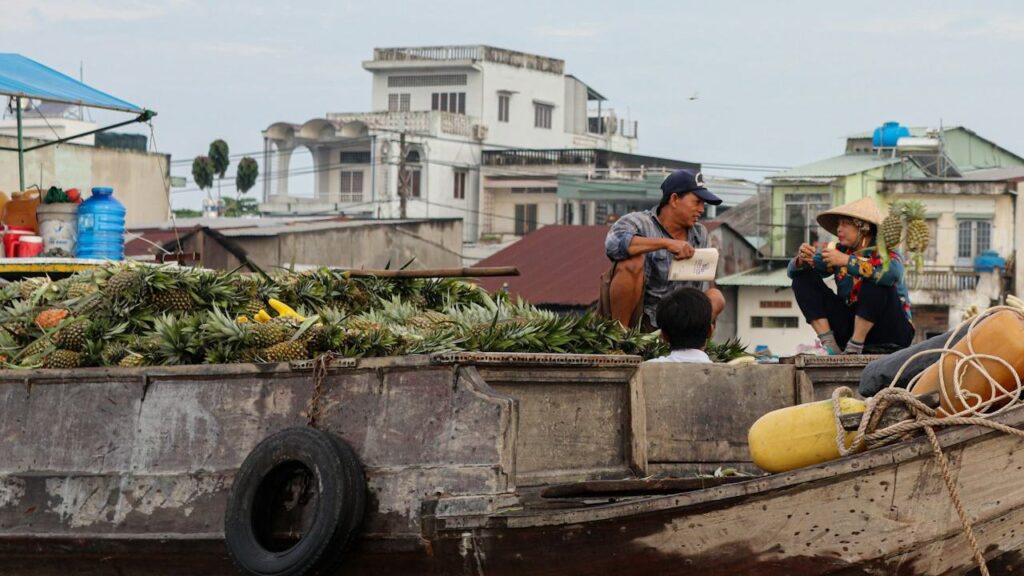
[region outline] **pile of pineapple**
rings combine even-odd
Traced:
[[[459,279],[390,279],[374,277],[351,277],[343,272],[324,269],[309,272],[262,275],[130,263],[102,267],[53,282],[44,278],[27,279],[0,287],[0,368],[72,368],[90,366],[129,366],[283,362],[315,358],[327,352],[347,357],[384,356],[452,351],[586,353],[627,353],[651,358],[668,352],[659,335],[624,330],[617,322],[592,315],[561,315],[511,300],[503,293],[493,294]]]

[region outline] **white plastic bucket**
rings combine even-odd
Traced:
[[[43,240],[43,252],[48,254],[57,249],[62,250],[68,258],[74,256],[77,239],[77,224],[78,204],[72,203],[56,203],[52,204],[40,204],[37,209],[37,215],[39,234]]]

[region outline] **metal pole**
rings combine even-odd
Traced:
[[[407,215],[406,211],[408,191],[407,186],[408,183],[406,171],[406,135],[404,131],[400,135],[400,146],[399,151],[400,155],[398,175],[398,186],[400,205],[400,218],[404,220]]]
[[[21,97],[15,97],[15,101],[17,125],[17,142],[19,158],[19,190],[25,191],[24,162],[24,156],[23,133],[22,122]]]

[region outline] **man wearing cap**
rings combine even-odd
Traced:
[[[657,328],[656,308],[660,300],[676,289],[689,286],[703,290],[712,303],[712,322],[725,307],[725,298],[717,288],[710,288],[707,282],[669,281],[669,271],[672,259],[686,259],[692,257],[695,249],[708,247],[708,232],[699,221],[706,204],[719,205],[723,201],[707,189],[700,172],[683,169],[672,173],[662,183],[662,199],[654,211],[648,210],[627,214],[613,223],[606,237],[606,254],[614,263],[609,288],[611,315],[627,327],[641,326],[644,330],[651,331]]]
[[[873,199],[865,198],[823,212],[817,218],[819,225],[838,238],[838,244],[820,250],[808,244],[802,244],[797,255],[789,262],[788,273],[797,302],[805,318],[815,331],[821,344],[829,354],[862,354],[865,346],[874,347],[881,351],[905,348],[911,344],[914,332],[911,320],[909,295],[903,280],[904,268],[900,254],[889,249],[887,263],[878,251],[875,240],[882,217]],[[823,281],[830,276],[835,276],[836,292],[832,291]]]

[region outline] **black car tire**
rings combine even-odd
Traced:
[[[339,565],[346,547],[356,534],[364,513],[366,489],[362,468],[353,450],[341,439],[329,433],[306,427],[297,427],[279,431],[260,442],[245,459],[236,476],[229,494],[225,515],[225,537],[230,557],[242,573],[257,576],[298,576],[327,573]],[[307,491],[313,490],[317,501],[311,524],[298,541],[283,549],[271,539],[272,515],[276,500],[297,475],[305,475],[308,480]]]

